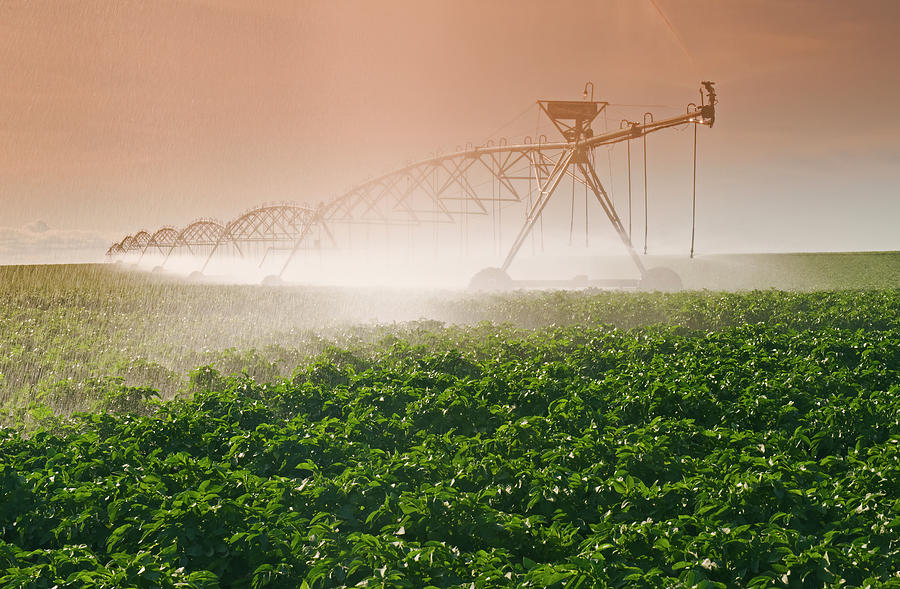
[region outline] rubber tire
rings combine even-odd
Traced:
[[[505,271],[500,268],[490,267],[481,270],[474,275],[469,284],[469,289],[477,291],[501,291],[513,289],[513,281]]]
[[[671,269],[663,267],[656,267],[646,271],[639,284],[639,290],[650,292],[654,291],[661,292],[677,292],[683,290],[683,284],[679,275]]]

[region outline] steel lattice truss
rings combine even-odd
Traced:
[[[469,219],[485,218],[496,228],[495,221],[511,205],[519,205],[521,225],[508,245],[500,268],[507,270],[564,178],[583,186],[597,201],[643,276],[645,269],[618,214],[592,163],[595,148],[640,138],[663,129],[686,124],[713,126],[715,115],[716,96],[711,84],[705,83],[700,107],[690,103],[684,114],[657,121],[647,112],[642,123],[625,121],[618,130],[594,135],[589,123],[608,105],[604,102],[538,102],[566,140],[549,143],[544,136],[511,145],[504,140],[418,161],[364,182],[333,199],[314,208],[292,203],[262,205],[225,224],[209,219],[199,219],[181,230],[166,226],[151,234],[144,230],[109,247],[108,256],[155,251],[167,256],[180,251],[205,257],[204,268],[215,255],[227,252],[245,257],[251,255],[261,258],[260,265],[272,251],[282,250],[287,254],[280,273],[285,271],[301,250],[342,246],[339,228],[347,235],[353,226],[364,225],[412,227],[467,224]]]

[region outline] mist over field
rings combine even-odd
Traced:
[[[701,254],[692,259],[681,255],[648,255],[641,259],[647,268],[667,268],[678,274],[685,289],[730,291],[759,289],[806,290],[874,288],[891,288],[900,285],[900,252],[822,252],[816,253],[764,254]],[[277,283],[296,286],[376,288],[459,291],[466,289],[477,271],[492,264],[489,256],[464,258],[456,255],[434,258],[430,251],[412,256],[386,254],[376,251],[369,256],[361,256],[353,252],[313,254],[286,268]],[[255,261],[224,257],[212,259],[203,274],[197,273],[207,260],[201,257],[181,256],[168,257],[152,252],[144,256],[130,255],[114,265],[117,270],[127,270],[210,284],[262,284],[282,268],[283,259],[273,257],[268,265],[262,266]],[[575,255],[557,251],[538,256],[523,255],[514,265],[513,274],[518,279],[555,279],[554,288],[585,288],[574,279],[604,277],[633,278],[639,276],[631,260],[624,256]]]
[[[533,289],[509,292],[469,290],[458,288],[387,287],[358,284],[343,287],[290,285],[267,286],[232,275],[189,277],[182,273],[153,271],[127,264],[0,266],[0,299],[4,353],[0,395],[5,403],[20,404],[63,380],[84,386],[91,379],[120,376],[130,386],[151,386],[170,396],[183,389],[189,372],[202,365],[215,365],[224,375],[248,372],[260,380],[286,376],[329,346],[373,346],[396,330],[414,338],[455,325],[476,325],[483,322],[533,330],[555,326],[607,324],[625,330],[661,322],[715,328],[718,320],[693,318],[688,301],[714,300],[714,306],[774,296],[774,289],[799,291],[892,289],[900,279],[900,253],[706,257],[693,260],[650,258],[679,270],[689,292],[674,294],[583,289],[567,291]],[[624,260],[605,262],[628,268]]]

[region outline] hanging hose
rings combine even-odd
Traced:
[[[468,189],[466,189],[465,209],[464,226],[464,256],[467,258],[469,254],[469,204],[470,196],[468,193]]]
[[[466,254],[467,250],[468,222],[469,200],[470,196],[467,188],[461,185],[460,188],[460,193],[463,198],[463,205],[460,206],[460,210],[464,209],[465,213],[460,224],[460,258],[464,258]]]
[[[574,222],[575,191],[575,176],[573,172],[572,177],[571,204],[570,229],[570,233],[569,244],[570,248],[573,244]]]
[[[497,215],[496,210],[497,206],[495,193],[494,159],[492,155],[490,168],[491,178],[491,218],[493,250],[499,253],[499,249],[497,237]]]
[[[532,189],[533,191],[532,182],[532,177],[535,172],[533,154],[528,154],[529,162],[528,187],[528,197],[527,206],[524,211],[526,224],[533,206]],[[532,231],[530,235],[533,257],[535,254],[535,237]],[[527,144],[532,143],[530,136],[526,136],[523,143]]]
[[[502,255],[503,250],[502,237],[503,236],[502,231],[502,183],[498,180],[498,199],[500,199],[498,202],[498,253]]]
[[[540,238],[541,248],[542,254],[545,250],[544,240],[543,223],[543,214],[539,215],[540,233]],[[547,137],[543,134],[538,135],[538,149],[539,157],[542,157],[540,150],[540,145],[546,142]],[[539,199],[540,197],[540,181],[538,183]]]
[[[612,162],[611,154],[614,144],[606,147],[608,165],[609,181],[609,186],[608,193],[612,202],[615,203],[613,179]],[[604,118],[604,132],[608,132],[609,130],[606,106],[603,110]],[[594,164],[593,153],[591,150],[591,157],[592,165]]]
[[[631,142],[630,138],[627,142],[627,170],[628,184],[627,182],[628,190],[628,235],[630,241],[632,237],[632,184],[631,161],[631,151],[630,146]]]
[[[692,215],[691,236],[690,257],[692,260],[694,256],[695,236],[696,206],[696,182],[697,160],[697,131],[698,123],[694,122],[693,145],[693,167],[692,190]]]
[[[503,184],[498,173],[497,177],[498,215],[497,223],[498,245],[498,254],[502,255],[503,251],[502,236],[502,190]],[[498,160],[497,165],[499,173],[505,173],[504,171],[502,162]],[[507,145],[507,141],[505,137],[498,140],[498,145]]]
[[[584,217],[585,227],[585,247],[588,248],[589,246],[589,229],[588,206],[588,185],[586,180],[584,184],[585,192],[585,202]],[[593,154],[593,152],[590,153]]]
[[[643,149],[643,162],[644,184],[644,242],[643,253],[647,255],[648,231],[648,196],[647,181],[646,138],[646,134],[642,137]]]
[[[648,196],[647,173],[647,158],[646,133],[644,133],[642,138],[643,140],[643,156],[644,178],[644,245],[643,252],[645,256],[647,254],[648,232]],[[649,123],[653,123],[653,114],[648,112],[643,114],[643,121],[645,125],[648,123],[647,119],[649,115]]]
[[[529,177],[528,198],[528,206],[525,212],[525,222],[527,222],[528,217],[533,206],[532,182],[531,173],[529,173]],[[536,251],[535,240],[534,232],[531,236],[532,255],[535,255]]]

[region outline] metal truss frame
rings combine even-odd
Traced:
[[[336,226],[362,224],[389,225],[458,224],[473,216],[491,217],[492,224],[505,206],[513,203],[524,206],[524,219],[500,266],[507,271],[565,177],[581,184],[592,193],[642,276],[647,272],[594,166],[592,154],[596,148],[641,138],[664,129],[687,124],[712,126],[715,119],[716,95],[711,83],[703,82],[700,106],[690,103],[684,114],[656,121],[648,112],[641,122],[623,121],[622,128],[594,136],[589,122],[608,105],[604,102],[538,102],[540,107],[564,136],[564,141],[548,142],[544,136],[513,145],[503,141],[431,156],[358,184],[343,194],[314,208],[292,203],[267,204],[250,210],[226,224],[201,218],[180,231],[166,226],[151,235],[144,230],[111,246],[106,254],[113,256],[155,248],[168,256],[181,247],[196,255],[197,247],[211,247],[203,265],[204,271],[216,253],[231,249],[244,258],[243,247],[257,242],[266,245],[260,266],[272,251],[281,250],[289,252],[278,276],[283,275],[300,250],[320,247],[323,235],[335,248],[340,246],[331,229]]]

